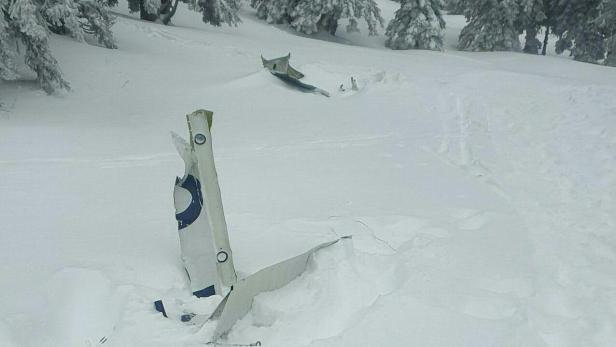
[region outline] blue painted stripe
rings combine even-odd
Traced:
[[[164,317],[168,317],[165,310],[164,306],[162,302],[162,300],[158,300],[154,302],[155,310],[163,314]]]
[[[309,91],[313,91],[317,88],[315,86],[304,83],[292,77],[287,74],[285,74],[274,72],[270,72],[274,75],[288,84],[298,87],[300,90],[305,92]]]
[[[193,296],[194,295],[200,298],[203,297],[208,297],[216,294],[214,285],[212,285],[208,287],[198,291],[193,292]]]

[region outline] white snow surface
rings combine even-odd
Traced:
[[[113,346],[200,346],[209,341],[211,331],[161,317],[153,308],[152,301],[166,295],[189,296],[181,261],[172,198],[174,176],[183,174],[183,165],[170,140],[169,131],[187,135],[184,115],[202,107],[214,111],[214,152],[236,265],[243,276],[341,235],[354,237],[317,253],[302,276],[284,288],[257,296],[250,313],[237,323],[223,342],[243,344],[259,341],[265,346],[466,346],[575,347],[616,345],[616,70],[553,56],[543,57],[512,53],[468,53],[453,50],[463,19],[448,16],[447,51],[392,51],[382,47],[383,37],[341,33],[339,39],[307,38],[256,19],[253,11],[245,6],[239,28],[217,28],[202,24],[198,14],[180,8],[171,27],[119,15],[114,30],[120,49],[110,50],[76,43],[66,37],[54,37],[51,44],[73,91],[48,96],[26,80],[0,84],[0,332],[0,347]],[[263,70],[259,56],[276,57],[291,51],[291,64],[306,74],[306,81],[331,92],[331,98],[295,91]],[[384,16],[391,19],[397,4],[382,0]],[[357,78],[359,91],[350,91],[350,76]],[[205,307],[212,301],[192,299]]]

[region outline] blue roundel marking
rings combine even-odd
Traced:
[[[191,201],[188,207],[183,211],[175,215],[176,219],[178,223],[178,229],[180,230],[192,224],[199,216],[202,208],[203,202],[203,198],[201,192],[201,186],[199,181],[195,177],[191,175],[187,175],[186,179],[181,183],[180,187],[185,189],[190,192],[191,197]],[[178,178],[176,181],[176,186],[180,181]]]

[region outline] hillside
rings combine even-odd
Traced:
[[[227,343],[263,342],[263,346],[430,346],[608,347],[616,338],[616,69],[575,62],[562,56],[534,56],[516,53],[470,53],[453,50],[464,18],[448,16],[447,52],[393,51],[382,47],[383,37],[367,37],[367,32],[309,39],[256,19],[248,5],[241,12],[243,24],[236,28],[203,26],[198,15],[180,8],[171,27],[140,21],[123,11],[114,28],[119,50],[106,50],[54,36],[53,50],[73,91],[47,96],[31,82],[0,83],[0,224],[0,346],[96,346],[104,335],[106,347],[200,346],[209,341],[207,332],[163,317],[152,309],[152,300],[171,292],[185,292],[172,199],[173,181],[185,169],[171,142],[169,132],[187,133],[184,115],[200,107],[214,111],[214,153],[238,273],[246,275],[338,236],[353,235],[353,239],[317,253],[305,274],[285,288],[258,296],[250,313],[230,332]],[[292,53],[291,63],[306,75],[306,81],[329,91],[332,97],[301,93],[281,83],[261,67],[260,55],[270,58]],[[384,17],[391,18],[397,4],[381,0]],[[358,80],[359,91],[338,91],[340,83],[349,88],[351,76]]]

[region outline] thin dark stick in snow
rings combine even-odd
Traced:
[[[546,51],[548,43],[549,38],[550,28],[549,26],[546,26],[545,33],[545,35],[542,50],[542,55],[546,56]]]
[[[358,219],[352,219],[356,222],[364,226],[374,238],[382,243],[392,250],[392,251],[397,252],[397,249],[395,248],[385,240],[377,236],[373,229],[367,225],[367,224],[362,221]]]

